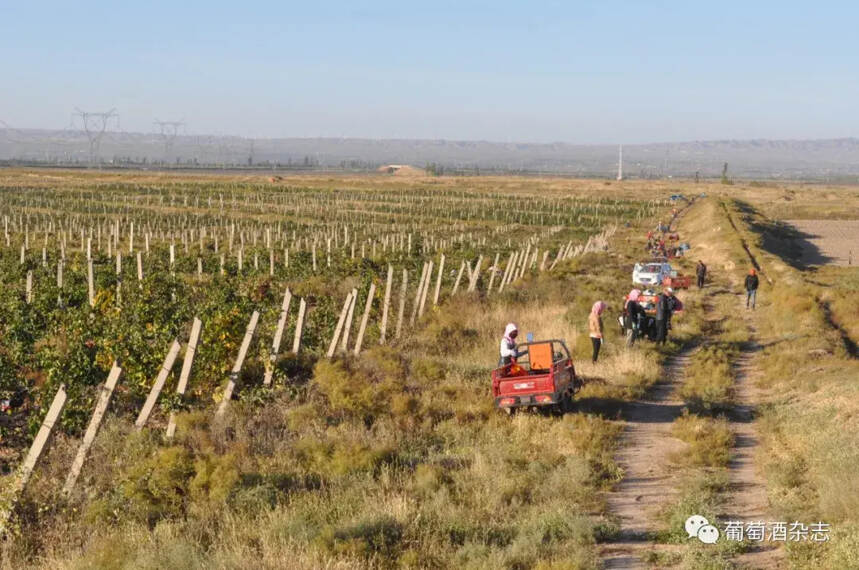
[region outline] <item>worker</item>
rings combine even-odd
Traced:
[[[699,289],[703,288],[706,276],[707,268],[703,261],[699,260],[696,267],[697,285]]]
[[[667,340],[670,323],[671,315],[676,305],[674,295],[674,291],[671,287],[667,287],[657,298],[656,307],[655,323],[656,331],[656,340],[657,344],[665,344]]]
[[[603,324],[601,316],[607,306],[603,301],[598,301],[593,304],[588,322],[589,326],[589,335],[591,339],[593,349],[592,358],[593,363],[597,362],[598,357],[603,340]]]
[[[518,326],[513,322],[507,324],[504,333],[504,335],[500,343],[500,355],[499,366],[503,366],[511,363],[512,359],[517,358],[525,353],[525,351],[517,351],[516,339],[518,335]]]
[[[628,295],[625,303],[624,310],[626,322],[627,334],[627,346],[631,347],[640,333],[645,315],[644,310],[638,302],[642,291],[633,288]]]
[[[751,309],[754,310],[756,302],[756,294],[759,284],[758,276],[756,275],[756,271],[753,267],[746,277],[744,283],[747,295],[746,300],[746,308],[749,309],[751,304]]]

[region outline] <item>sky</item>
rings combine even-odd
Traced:
[[[186,122],[185,133],[270,137],[418,138],[512,142],[631,143],[732,139],[803,139],[859,136],[859,4],[854,2],[732,1],[644,1],[486,2],[437,0],[430,2],[251,1],[31,2],[0,0],[0,119],[12,127],[61,129],[75,126],[74,108],[91,111],[117,110],[121,131],[156,132],[155,120]]]

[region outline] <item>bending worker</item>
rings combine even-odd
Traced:
[[[509,364],[513,358],[517,358],[525,353],[525,351],[521,352],[517,351],[516,339],[518,335],[518,326],[513,322],[507,324],[503,337],[500,343],[500,353],[499,366],[503,366]]]

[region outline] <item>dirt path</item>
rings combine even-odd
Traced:
[[[748,522],[773,520],[769,513],[769,506],[764,478],[757,468],[755,458],[758,448],[758,439],[755,421],[757,404],[761,401],[761,393],[754,385],[754,379],[760,372],[756,366],[757,353],[763,348],[758,340],[753,318],[750,313],[744,313],[744,321],[751,333],[750,341],[742,345],[740,353],[734,364],[735,382],[735,405],[729,418],[730,426],[735,436],[735,443],[729,467],[729,488],[722,520]],[[770,542],[764,542],[737,556],[736,561],[742,568],[772,569],[785,567],[783,552],[777,545]]]
[[[649,552],[673,548],[669,545],[656,544],[652,539],[659,526],[655,518],[656,512],[675,491],[675,475],[666,467],[670,453],[683,449],[683,443],[670,435],[671,424],[681,413],[683,402],[674,395],[694,347],[688,347],[666,362],[664,379],[653,386],[645,399],[626,404],[622,410],[626,425],[617,459],[624,472],[624,478],[607,497],[610,512],[619,519],[621,531],[615,540],[604,545],[601,554],[605,568],[648,568],[642,557]]]

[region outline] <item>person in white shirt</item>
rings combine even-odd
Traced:
[[[517,351],[516,339],[518,335],[518,326],[513,322],[507,324],[504,333],[504,335],[500,343],[500,354],[499,367],[510,363],[512,359],[520,356],[526,352],[521,352]]]

